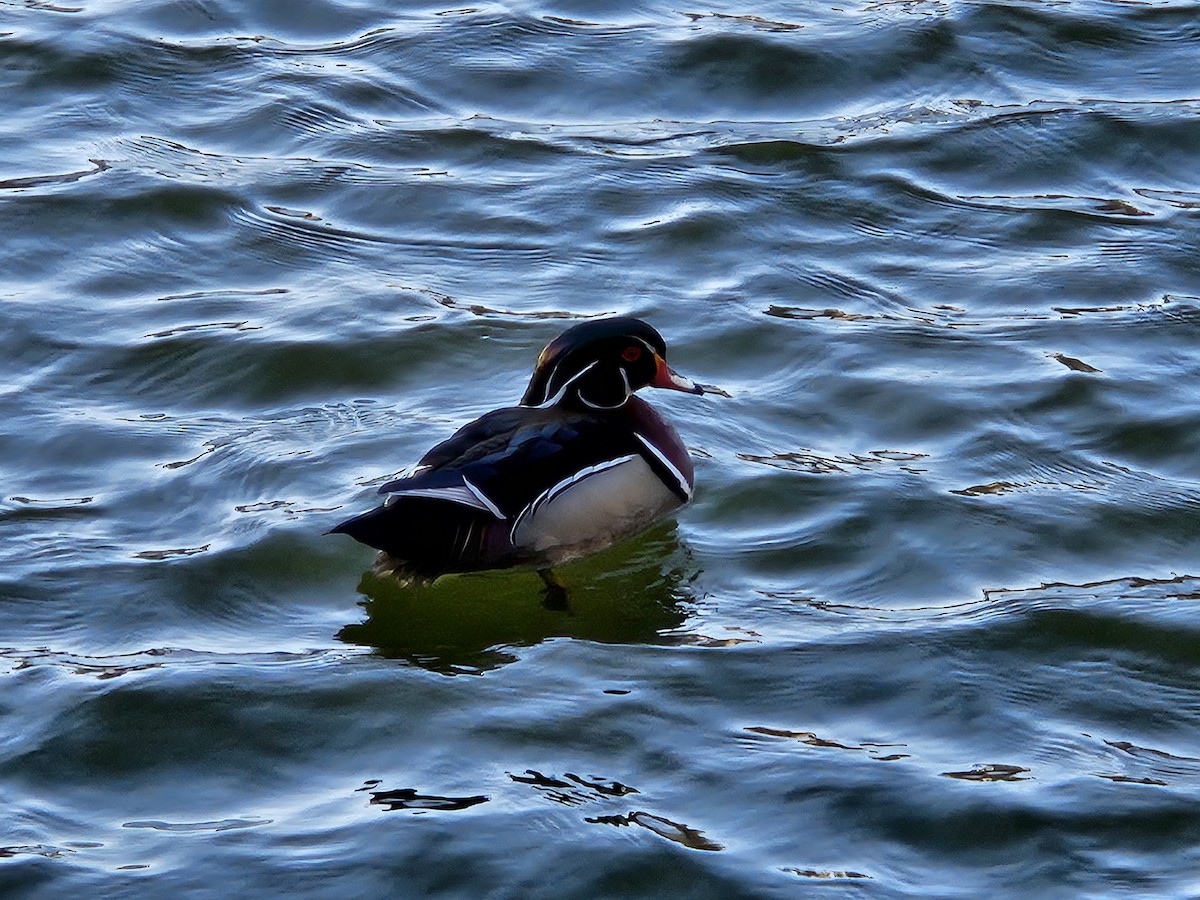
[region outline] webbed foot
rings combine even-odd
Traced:
[[[538,569],[538,574],[545,586],[542,605],[545,609],[555,611],[569,611],[569,594],[566,586],[561,583],[550,568]]]

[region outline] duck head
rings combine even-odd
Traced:
[[[666,363],[666,344],[661,335],[647,323],[633,317],[617,317],[585,322],[571,327],[548,344],[539,357],[521,404],[532,407],[566,406],[597,410],[619,408],[639,389],[650,386],[696,394],[715,393],[730,396],[715,386],[699,384],[673,371]]]

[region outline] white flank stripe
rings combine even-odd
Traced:
[[[679,487],[686,497],[690,500],[692,496],[692,489],[687,480],[675,465],[650,441],[639,433],[635,433],[635,437],[670,471],[677,481]]]
[[[464,486],[451,486],[447,487],[400,490],[390,493],[387,502],[389,504],[399,497],[419,497],[442,500],[457,503],[474,508],[484,510],[495,514],[494,505],[489,502],[485,502],[468,487]]]
[[[584,468],[571,476],[563,480],[544,491],[519,514],[511,529],[510,536],[514,535],[525,519],[534,515],[540,507],[568,488],[589,476],[633,460],[635,456],[631,454]]]
[[[636,457],[632,454],[587,467],[555,485],[544,494],[544,502],[551,500],[565,489],[589,476],[629,461]]]
[[[473,483],[468,479],[464,477],[463,480],[466,487],[496,518],[501,520],[505,518],[503,514],[496,504],[488,497]]]

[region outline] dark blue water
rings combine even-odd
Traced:
[[[1197,896],[1200,892],[1200,322],[1200,4],[1179,2],[855,2],[838,6],[521,3],[453,9],[364,2],[12,2],[0,3],[0,886],[4,897],[129,896],[794,897]],[[470,418],[518,399],[540,347],[575,319],[609,313],[641,315],[665,334],[677,369],[734,397],[647,396],[676,423],[697,460],[697,498],[671,523],[563,571],[571,608],[547,610],[532,572],[486,573],[409,587],[372,574],[371,551],[323,531],[374,502],[374,489]]]

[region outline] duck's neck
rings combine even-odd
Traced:
[[[548,384],[540,383],[536,374],[522,401],[522,405],[540,408],[556,408],[595,412],[614,411],[622,408],[633,395],[627,374],[623,369],[601,369],[594,363],[580,371],[563,383],[553,395],[541,399],[553,384],[551,379]]]

